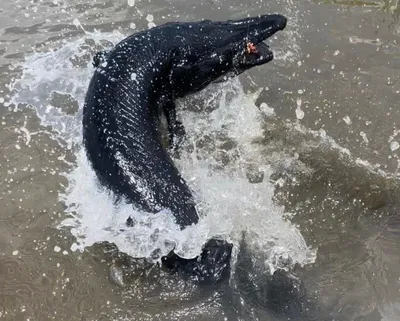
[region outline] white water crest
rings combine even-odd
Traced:
[[[51,135],[67,150],[73,150],[77,159],[72,170],[65,175],[69,183],[60,197],[67,209],[59,228],[68,228],[77,239],[71,248],[82,250],[97,242],[109,241],[116,244],[120,250],[136,257],[151,257],[158,259],[160,254],[167,254],[174,246],[176,252],[185,257],[193,257],[199,254],[203,245],[209,238],[216,236],[226,239],[237,245],[245,231],[253,244],[269,253],[267,265],[274,270],[276,256],[289,257],[295,263],[305,264],[314,261],[315,251],[309,248],[298,229],[284,218],[287,213],[273,202],[274,186],[268,178],[273,171],[259,152],[254,140],[262,136],[262,113],[254,104],[257,94],[251,95],[244,93],[238,79],[219,85],[214,85],[204,93],[198,95],[205,105],[213,107],[213,111],[209,112],[183,109],[180,114],[188,134],[187,146],[182,150],[180,158],[176,159],[177,165],[197,196],[202,215],[199,223],[181,231],[168,211],[152,214],[135,211],[130,204],[122,202],[116,205],[113,196],[99,185],[84,152],[81,142],[81,116],[84,97],[92,73],[91,58],[96,47],[99,51],[107,41],[116,42],[123,37],[118,34],[107,34],[87,33],[83,37],[71,42],[61,42],[58,49],[33,54],[24,61],[22,77],[12,84],[13,94],[10,102],[21,108],[23,103],[33,107],[43,126],[50,126]],[[54,93],[71,96],[78,104],[80,109],[72,114],[51,101]],[[249,183],[248,175],[250,169],[255,169],[265,177],[257,184]],[[125,222],[129,215],[136,221],[135,227],[127,228]],[[187,102],[179,103],[184,107]]]

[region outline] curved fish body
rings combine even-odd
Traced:
[[[279,15],[264,15],[257,17],[234,21],[220,22],[203,21],[188,23],[170,23],[135,34],[121,41],[110,51],[102,55],[97,55],[95,61],[96,69],[90,83],[83,110],[83,139],[88,158],[100,182],[116,194],[125,198],[139,208],[151,212],[157,212],[163,209],[170,209],[181,228],[199,222],[193,194],[175,166],[161,140],[159,126],[162,113],[166,116],[171,144],[175,144],[184,134],[184,129],[181,123],[176,120],[175,99],[199,91],[212,82],[229,72],[240,73],[254,66],[263,64],[273,59],[273,55],[269,48],[263,41],[286,26],[286,18]]]

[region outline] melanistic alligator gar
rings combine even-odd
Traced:
[[[192,192],[178,171],[162,143],[159,128],[162,112],[167,118],[170,144],[175,145],[184,134],[184,127],[176,118],[174,99],[199,91],[220,77],[230,72],[237,74],[255,66],[265,64],[273,59],[273,55],[269,48],[263,41],[286,26],[286,17],[279,15],[263,15],[241,20],[221,22],[204,21],[183,23],[179,22],[169,23],[132,35],[118,43],[111,51],[96,55],[94,60],[96,68],[87,92],[83,113],[83,139],[87,155],[100,182],[116,194],[125,198],[143,211],[156,212],[169,208],[181,228],[198,222],[198,217]]]

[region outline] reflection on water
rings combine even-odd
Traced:
[[[321,1],[316,1],[320,3],[339,5],[348,6],[350,7],[353,6],[372,7],[376,7],[378,8],[382,7],[382,2],[372,1],[367,1],[369,0],[364,1],[360,0],[325,0]]]
[[[317,3],[322,4],[329,4],[342,6],[344,8],[358,7],[367,8],[371,8],[375,9],[380,12],[386,15],[382,19],[390,18],[394,21],[390,24],[390,26],[394,23],[398,23],[400,12],[399,2],[396,0],[379,0],[381,1],[368,0],[362,1],[364,0],[316,0]]]
[[[179,1],[77,1],[30,2],[21,0],[16,3],[5,3],[1,9],[0,64],[3,77],[0,81],[0,173],[3,183],[0,190],[0,319],[11,320],[321,320],[391,321],[400,319],[399,190],[398,186],[400,115],[398,101],[400,77],[396,33],[397,1],[321,1],[317,2],[281,0],[273,3],[229,1],[190,3]],[[93,53],[138,30],[173,20],[224,19],[262,12],[283,12],[290,20],[287,30],[270,41],[277,59],[266,66],[249,71],[239,81],[216,85],[201,94],[180,102],[181,117],[189,133],[189,143],[176,162],[198,195],[205,215],[198,227],[182,232],[175,229],[167,214],[155,217],[135,213],[141,224],[130,232],[119,229],[132,209],[126,205],[115,206],[110,195],[99,188],[81,150],[80,122],[82,102],[92,70],[90,60]],[[221,283],[205,286],[179,275],[173,275],[142,258],[169,241],[177,245],[181,254],[196,255],[206,240],[216,234],[235,243],[231,275]]]

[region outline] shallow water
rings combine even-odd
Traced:
[[[3,183],[0,188],[0,320],[288,320],[348,320],[367,321],[400,319],[400,220],[397,216],[400,201],[398,190],[400,112],[397,106],[400,95],[399,77],[398,10],[396,1],[302,1],[280,0],[276,2],[205,1],[200,3],[183,1],[37,1],[5,1],[1,8],[0,60],[2,76],[0,80],[0,173]],[[238,79],[212,86],[207,91],[180,101],[180,114],[188,133],[188,143],[176,162],[198,197],[203,215],[199,225],[180,232],[166,212],[156,216],[133,212],[129,205],[113,205],[112,196],[99,187],[81,149],[81,107],[91,73],[90,59],[95,52],[138,30],[174,20],[226,19],[261,13],[278,12],[288,16],[289,26],[270,41],[277,58],[273,62],[245,73]],[[181,255],[191,257],[197,255],[205,240],[218,235],[235,244],[232,277],[227,283],[206,287],[166,274],[150,263],[125,256],[153,258],[156,249],[165,254],[174,244]],[[117,286],[108,276],[111,266],[123,269],[124,286]],[[138,223],[132,230],[120,231],[128,215],[134,215]]]

